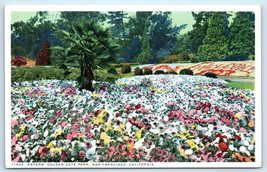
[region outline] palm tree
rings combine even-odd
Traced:
[[[107,68],[107,72],[115,75],[117,74],[116,70],[109,65],[110,63],[115,61],[115,56],[118,49],[116,45],[114,45],[111,39],[111,35],[108,29],[102,27],[96,23],[90,20],[86,19],[80,19],[73,24],[69,31],[60,31],[62,38],[62,42],[66,44],[67,48],[56,46],[54,49],[66,52],[66,62],[73,65],[77,64],[80,69],[80,77],[77,78],[78,84],[79,82],[80,89],[85,89],[93,91],[92,80],[94,80],[94,71],[102,71],[102,69]],[[106,80],[112,79],[107,77],[106,77]]]

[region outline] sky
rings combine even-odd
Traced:
[[[191,13],[192,12],[173,12],[171,15],[172,20],[174,25],[181,26],[179,25],[187,24],[187,26],[185,29],[181,30],[180,34],[182,34],[186,33],[191,30],[192,30],[192,26],[195,22]],[[11,22],[12,24],[19,21],[26,21],[32,17],[34,17],[36,13],[35,11],[24,11],[26,12],[21,11],[19,12],[12,12],[11,18]],[[49,19],[53,21],[54,21],[58,18],[60,13],[58,12],[49,12]],[[134,15],[136,13],[132,12],[127,12],[129,15],[130,16]]]

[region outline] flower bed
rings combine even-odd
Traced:
[[[122,162],[126,161],[139,162],[143,161],[158,162],[243,162],[255,161],[255,118],[254,114],[255,108],[255,99],[253,91],[247,90],[230,89],[225,81],[198,76],[156,75],[150,76],[138,76],[130,78],[124,78],[117,80],[116,84],[100,83],[94,84],[96,92],[79,91],[73,81],[60,81],[54,80],[14,83],[12,85],[11,144],[12,150],[11,155],[13,162],[66,162],[77,161],[81,162],[92,161],[102,162],[107,161],[117,161]]]

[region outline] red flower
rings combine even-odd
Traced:
[[[237,135],[234,135],[235,138],[239,140],[241,140],[241,137]]]
[[[222,152],[227,151],[228,147],[228,146],[225,142],[221,142],[220,144],[219,142],[219,148]]]
[[[119,117],[119,113],[116,113],[115,116],[116,118]]]
[[[219,112],[219,108],[216,106],[215,105],[215,109],[217,113]]]
[[[141,108],[141,105],[139,104],[138,103],[135,107],[135,109],[137,109]]]

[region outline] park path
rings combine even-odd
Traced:
[[[255,83],[255,79],[251,78],[241,78],[227,77],[219,77],[220,79],[232,81],[237,82],[244,82],[251,83]]]

